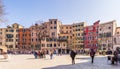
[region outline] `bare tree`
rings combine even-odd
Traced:
[[[4,22],[5,21],[3,16],[4,14],[4,7],[2,1],[3,0],[0,0],[0,23]]]

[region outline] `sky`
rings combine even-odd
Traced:
[[[86,22],[88,26],[89,25],[92,25],[95,21],[100,20],[101,22],[99,23],[102,23],[110,21],[115,20],[117,21],[117,25],[120,26],[120,0],[3,0],[4,8],[6,14],[4,16],[7,21],[4,23],[0,24],[0,27],[5,27],[3,26],[14,24],[12,23],[17,23],[24,26],[25,27],[29,27],[37,21],[48,21],[50,19],[57,19],[61,21],[63,25],[64,24],[69,24],[81,22]]]

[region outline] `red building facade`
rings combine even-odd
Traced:
[[[20,28],[19,31],[19,42],[18,43],[19,49],[30,49],[31,45],[31,34],[30,29],[26,28]]]
[[[98,46],[98,34],[99,22],[101,21],[99,21],[95,22],[93,25],[89,26],[86,26],[84,29],[84,34],[85,32],[84,39],[84,48],[89,50],[90,49],[92,48],[97,50]]]

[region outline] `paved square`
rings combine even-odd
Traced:
[[[71,60],[69,55],[65,55],[59,56],[54,55],[54,57],[51,61],[48,54],[45,59],[34,59],[34,56],[32,55],[9,55],[9,58],[5,60],[6,59],[1,59],[3,58],[1,54],[0,56],[0,69],[120,69],[120,64],[116,65],[111,65],[109,61],[107,64],[107,60],[106,56],[96,56],[95,58],[95,62],[92,64],[91,65],[90,58],[89,56],[83,56],[77,55],[76,58],[76,64],[74,65],[71,64]]]

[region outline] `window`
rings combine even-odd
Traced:
[[[31,36],[31,34],[28,35]]]
[[[19,30],[16,30],[16,32],[19,32]]]
[[[24,35],[27,36],[27,34]]]
[[[54,47],[56,47],[56,44],[54,44]]]
[[[53,27],[50,28],[53,29]]]
[[[54,21],[54,24],[58,23],[56,22],[58,21]]]
[[[33,43],[33,38],[32,41]]]
[[[68,31],[66,31],[66,34],[68,34]]]
[[[116,33],[119,34],[119,32]]]
[[[10,45],[9,48],[13,48],[13,45]]]
[[[107,32],[109,33],[106,33],[106,37],[111,37],[112,36],[111,32]]]
[[[108,29],[111,29],[111,27],[108,27]]]
[[[0,45],[2,45],[2,42],[0,42]]]
[[[53,28],[56,29],[56,26]]]
[[[8,30],[5,31],[8,32]]]
[[[55,36],[55,32],[52,32],[52,36]]]
[[[37,39],[36,37],[36,41],[37,43]]]
[[[69,36],[66,37],[69,38]]]
[[[13,35],[11,34],[6,34],[6,37],[9,38],[13,38]]]
[[[8,31],[13,32],[15,31],[12,29]]]
[[[16,42],[18,42],[18,39],[16,39]]]
[[[16,48],[18,48],[17,44],[15,47]]]
[[[81,24],[82,27],[84,24]]]
[[[60,32],[63,33],[64,33],[64,31]]]
[[[68,29],[68,27],[65,28]]]
[[[62,45],[65,46],[65,44]]]
[[[32,35],[33,37],[33,32]]]
[[[24,34],[21,35],[24,36]]]
[[[52,44],[50,44],[50,47],[52,47]]]
[[[1,29],[0,29],[1,32],[3,30]]]
[[[114,38],[114,42],[116,45],[116,38]]]
[[[21,31],[25,32],[27,30],[24,29]]]
[[[49,44],[47,44],[47,47],[49,47]]]
[[[50,23],[52,24],[52,20]]]
[[[73,35],[74,37],[74,34]]]
[[[45,47],[45,44],[42,44],[42,47]]]
[[[80,33],[78,33],[78,36],[80,36]]]

